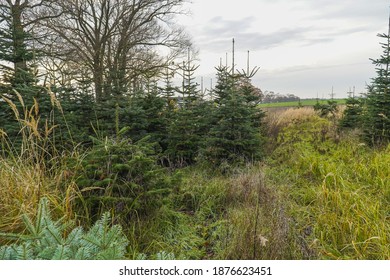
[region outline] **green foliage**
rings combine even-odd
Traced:
[[[361,98],[360,98],[351,97],[347,99],[346,104],[346,108],[343,113],[343,116],[339,123],[340,127],[345,128],[362,128],[362,126],[364,118],[363,114],[364,110],[364,104],[365,100]]]
[[[65,117],[68,121],[68,125],[74,130],[75,137],[90,146],[90,135],[96,134],[100,138],[109,137],[126,137],[131,139],[135,142],[140,140],[147,136],[151,138],[151,141],[158,143],[165,151],[167,144],[167,128],[169,120],[169,116],[165,99],[159,96],[157,92],[153,90],[147,93],[141,90],[132,96],[117,96],[111,99],[95,103],[92,96],[78,93],[73,93],[68,107],[64,107]],[[121,131],[120,135],[118,136],[119,131]],[[79,111],[79,115],[75,114]]]
[[[187,107],[179,109],[171,113],[170,118],[171,122],[168,128],[168,134],[166,139],[167,143],[164,153],[165,158],[174,166],[183,166],[193,164],[198,160],[199,151],[205,143],[205,138],[208,131],[210,129],[208,121],[208,115],[213,109],[209,102],[199,101],[195,103],[187,104]]]
[[[124,258],[128,241],[122,232],[122,228],[117,225],[110,226],[110,215],[106,213],[97,221],[91,229],[86,232],[80,227],[76,227],[69,231],[71,225],[61,220],[53,221],[49,212],[47,199],[43,198],[39,204],[36,221],[34,223],[27,215],[23,215],[23,220],[27,230],[27,234],[20,235],[6,234],[1,234],[6,237],[17,238],[17,242],[11,245],[4,246],[0,247],[0,259],[5,260],[106,260],[116,260]]]
[[[92,124],[96,118],[95,116],[92,96],[86,94],[80,93],[73,89],[55,87],[46,89],[35,86],[37,90],[33,93],[27,95],[15,90],[10,94],[4,94],[0,100],[0,127],[6,132],[11,143],[13,143],[14,148],[19,150],[23,140],[23,136],[26,130],[35,127],[37,133],[47,136],[45,140],[50,141],[52,148],[61,151],[72,149],[75,145],[80,144],[87,145],[91,143],[89,136],[93,134]]]
[[[306,144],[310,147],[318,143],[322,143],[330,139],[333,128],[331,123],[329,120],[322,118],[318,116],[312,116],[305,119],[299,119],[295,120],[289,124],[284,128],[278,137],[278,144],[283,147],[289,147],[294,148],[294,144],[300,145],[301,143]],[[286,153],[287,156],[290,153]]]
[[[259,159],[262,153],[262,145],[263,141],[261,133],[261,122],[264,115],[261,110],[257,107],[261,97],[252,85],[240,75],[236,76],[231,75],[226,67],[219,67],[217,71],[218,82],[213,93],[217,106],[212,112],[210,122],[211,126],[202,155],[206,159],[216,164],[217,166],[224,162],[231,163],[246,162]]]
[[[156,253],[153,257],[149,257],[145,254],[139,254],[136,258],[136,260],[174,260],[176,259],[174,254],[172,253],[168,253],[164,251],[163,251]]]
[[[11,129],[17,127],[12,116],[12,112],[3,107],[4,104],[1,95],[6,94],[10,95],[15,90],[24,98],[25,104],[29,107],[34,103],[33,99],[40,99],[40,95],[45,95],[45,91],[41,87],[37,85],[37,75],[34,63],[35,53],[28,44],[32,41],[32,37],[30,33],[26,31],[25,19],[25,14],[31,7],[18,2],[12,3],[8,2],[2,4],[0,8],[0,21],[2,25],[0,29],[0,72],[4,75],[0,79],[2,81],[0,84],[0,112],[2,112],[3,121],[8,122]],[[9,135],[13,139],[15,135],[15,132],[10,130]],[[0,127],[5,124],[0,123]],[[43,106],[43,102],[40,102]]]
[[[377,59],[371,59],[376,68],[377,76],[372,80],[372,84],[368,87],[367,100],[366,102],[367,106],[367,111],[365,115],[364,130],[366,140],[371,144],[385,144],[389,142],[390,138],[390,71],[389,67],[390,59],[390,34],[380,34],[377,36],[386,41],[380,45],[383,47],[383,54]]]
[[[14,65],[13,69],[6,64],[1,65],[2,70],[6,73],[4,80],[10,84],[15,89],[21,92],[25,89],[29,88],[35,80],[35,79],[32,69],[27,64],[33,60],[34,54],[32,50],[28,48],[28,42],[31,41],[31,34],[25,31],[24,20],[23,15],[29,7],[16,2],[15,4],[5,4],[0,7],[2,27],[0,30],[0,61],[5,61]]]
[[[181,106],[185,108],[190,107],[200,99],[200,93],[198,89],[198,85],[195,81],[195,72],[199,67],[199,65],[194,65],[191,57],[190,50],[188,50],[188,60],[183,62],[183,64],[178,66],[179,70],[178,74],[182,77],[182,86],[177,88],[176,89],[177,93],[182,97],[182,102]]]
[[[181,88],[176,88],[176,92],[180,95],[177,99],[179,103],[176,109],[172,110],[172,106],[168,103],[167,109],[167,115],[169,123],[167,127],[167,137],[165,138],[164,153],[165,160],[172,166],[183,166],[193,164],[197,161],[200,149],[204,143],[204,139],[209,129],[208,124],[208,115],[213,108],[209,105],[211,104],[202,99],[200,91],[198,89],[198,85],[195,81],[195,72],[198,67],[191,64],[190,58],[178,69],[182,71],[181,75],[183,80]],[[166,90],[171,90],[168,83]]]
[[[135,96],[130,98],[128,107],[121,108],[123,111],[119,113],[119,117],[123,126],[129,126],[129,131],[125,135],[136,141],[137,141],[147,136],[151,137],[151,141],[158,143],[161,146],[163,150],[166,149],[167,128],[169,120],[169,116],[167,110],[166,100],[158,95],[158,93],[153,91],[147,94],[138,94]]]
[[[11,142],[17,141],[14,146],[20,146],[21,142],[21,138],[17,139],[22,127],[20,120],[27,120],[30,116],[30,109],[33,105],[33,99],[29,98],[24,99],[19,92],[14,91],[12,94],[0,94],[0,126],[7,134]],[[38,118],[38,114],[35,114],[34,118]]]
[[[152,222],[148,223],[144,230],[147,231],[150,239],[144,252],[148,253],[153,256],[153,254],[162,250],[167,252],[171,252],[178,259],[201,259],[205,256],[204,239],[199,235],[198,228],[201,222],[197,217],[189,215],[176,209],[177,205],[169,204],[162,207],[158,213],[156,213]]]
[[[96,114],[97,108],[95,108],[94,98],[88,91],[78,90],[74,88],[58,87],[53,86],[50,89],[55,95],[61,107],[61,112],[55,111],[53,114],[54,122],[56,126],[55,135],[55,142],[58,147],[62,147],[65,149],[71,149],[76,145],[81,144],[88,147],[91,143],[89,136],[94,134],[93,125],[96,125]]]
[[[335,120],[336,114],[338,111],[338,106],[337,101],[333,100],[327,100],[327,103],[325,104],[320,104],[317,100],[317,102],[314,106],[314,110],[318,113],[320,117],[329,117]]]
[[[3,152],[14,156],[18,155],[25,160],[32,161],[45,165],[44,159],[48,161],[56,155],[57,151],[54,144],[55,138],[53,131],[56,126],[54,123],[54,112],[59,110],[60,106],[55,97],[50,91],[46,91],[32,98],[28,96],[24,98],[19,92],[15,91],[11,94],[3,95],[0,101],[0,127],[7,136],[8,148]]]
[[[262,167],[255,165],[247,168],[243,168],[228,176],[213,172],[205,166],[200,166],[188,168],[184,171],[182,184],[179,192],[173,197],[175,206],[179,212],[187,214],[187,223],[176,227],[179,234],[185,229],[183,236],[187,236],[187,239],[197,241],[191,244],[200,246],[196,252],[193,246],[179,254],[175,252],[175,256],[183,256],[188,258],[192,256],[204,259],[282,259],[301,258],[295,244],[285,208],[286,199],[281,197],[276,186],[266,186]],[[173,244],[180,243],[182,237],[181,233],[176,239],[176,235],[171,237],[178,241]],[[187,233],[186,224],[190,226]]]
[[[76,178],[76,182],[83,195],[83,205],[88,209],[85,215],[90,218],[94,219],[109,210],[114,213],[116,213],[115,218],[123,223],[127,223],[131,220],[133,215],[150,215],[162,205],[164,197],[169,194],[177,178],[170,175],[166,169],[158,165],[158,159],[156,155],[156,145],[149,142],[149,138],[143,139],[133,144],[130,140],[120,137],[117,139],[106,138],[102,140],[95,139],[94,147],[88,152],[80,164],[75,166]]]

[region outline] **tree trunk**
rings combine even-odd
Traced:
[[[105,100],[104,96],[103,85],[104,82],[103,69],[98,62],[97,65],[94,66],[93,73],[93,78],[95,89],[96,102],[101,102]]]
[[[24,6],[17,1],[14,5],[11,6],[12,28],[13,28],[12,32],[13,38],[13,59],[15,75],[16,79],[21,75],[27,71],[26,52],[27,52],[25,42],[25,33],[22,22],[22,14]]]

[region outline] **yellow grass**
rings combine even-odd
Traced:
[[[34,103],[30,108],[26,107],[22,97],[19,93],[14,92],[22,106],[21,112],[19,112],[16,105],[9,99],[3,97],[13,111],[16,119],[19,123],[21,135],[21,142],[20,147],[13,147],[7,137],[6,131],[0,130],[0,140],[2,151],[0,155],[0,232],[10,232],[17,233],[24,230],[21,215],[23,213],[33,216],[37,209],[39,201],[42,197],[47,197],[56,211],[52,214],[61,216],[65,215],[69,217],[71,213],[70,203],[73,199],[77,189],[73,188],[72,179],[65,183],[64,176],[65,169],[62,165],[61,155],[57,154],[55,148],[52,144],[49,137],[55,127],[47,120],[41,120],[39,114],[39,103],[34,99]],[[0,244],[5,241],[0,239]]]

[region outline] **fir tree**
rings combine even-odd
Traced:
[[[343,113],[343,116],[339,123],[340,127],[345,128],[361,128],[364,118],[363,119],[364,104],[365,99],[357,97],[355,95],[349,96],[346,101],[346,107]]]
[[[80,202],[81,209],[86,211],[85,216],[93,220],[101,216],[104,212],[109,211],[115,214],[116,220],[122,222],[122,224],[133,222],[133,218],[150,215],[162,205],[164,197],[170,193],[171,189],[176,182],[176,176],[168,176],[168,170],[161,167],[158,163],[158,157],[154,143],[150,143],[150,137],[146,137],[133,144],[130,139],[124,137],[114,139],[110,138],[100,139],[94,139],[94,147],[90,150],[81,163],[70,163],[71,168],[77,173],[77,184],[83,194],[83,198]]]
[[[54,221],[51,216],[48,206],[48,199],[42,198],[39,204],[36,221],[32,221],[27,215],[23,214],[23,219],[26,229],[26,233],[22,235],[8,234],[0,234],[2,236],[13,239],[18,238],[17,242],[11,245],[0,247],[0,260],[116,260],[123,259],[126,252],[126,248],[128,241],[119,225],[110,225],[111,221],[109,213],[104,213],[89,231],[85,232],[81,227],[75,227],[69,232],[70,223],[64,223],[63,220]]]
[[[318,100],[317,99],[317,103],[313,106],[315,111],[319,114],[320,117],[326,118],[328,117],[334,120],[335,120],[336,116],[337,111],[338,113],[338,108],[337,101],[333,100],[327,100],[327,103],[325,104],[320,104]]]
[[[194,65],[190,55],[190,51],[188,49],[188,58],[186,62],[184,61],[182,65],[179,65],[179,73],[182,77],[182,87],[177,89],[177,91],[182,98],[182,107],[194,105],[192,104],[198,100],[199,100],[200,93],[198,87],[199,86],[195,81],[195,72],[199,67],[199,65]]]
[[[2,81],[0,85],[0,127],[5,129],[12,142],[16,142],[17,146],[20,144],[20,139],[16,139],[20,129],[19,124],[15,119],[14,113],[1,96],[2,95],[12,101],[15,105],[20,115],[21,120],[27,118],[24,108],[32,108],[36,101],[39,105],[37,117],[48,120],[52,109],[50,98],[45,89],[38,85],[37,78],[36,68],[34,64],[35,52],[32,46],[33,37],[32,34],[26,31],[27,25],[26,13],[31,8],[27,1],[6,1],[7,3],[0,5],[0,63],[1,61],[0,69],[3,74]]]
[[[159,88],[161,94],[166,101],[167,105],[167,109],[170,111],[174,109],[175,105],[175,93],[178,89],[173,85],[172,78],[173,78],[175,74],[175,70],[172,70],[169,65],[167,65],[165,70],[164,77],[164,86]]]
[[[235,82],[231,75],[229,73],[229,68],[225,66],[220,66],[216,68],[217,72],[216,74],[217,78],[217,83],[213,91],[213,93],[214,101],[219,105],[223,103],[223,101],[231,95],[231,90],[234,88]]]
[[[70,144],[71,148],[76,144],[80,143],[84,146],[90,146],[92,142],[89,136],[94,134],[93,127],[96,123],[94,120],[96,119],[94,97],[92,93],[85,88],[81,87],[80,89],[69,87],[56,87],[54,86],[49,89],[57,96],[62,108],[62,112],[58,112],[55,118],[55,124],[57,127],[55,131],[56,144],[60,144],[67,148]]]
[[[383,144],[389,142],[390,138],[390,71],[389,67],[390,61],[390,18],[389,21],[389,30],[387,34],[378,34],[379,38],[384,39],[384,42],[380,44],[383,50],[383,54],[377,59],[371,59],[376,68],[377,76],[372,80],[372,84],[369,86],[366,101],[367,107],[367,111],[365,115],[364,128],[365,139],[372,144]]]
[[[4,79],[6,83],[14,89],[18,90],[22,95],[27,94],[31,91],[30,87],[35,83],[35,80],[31,63],[34,58],[34,51],[28,47],[28,42],[31,42],[32,35],[25,31],[25,25],[23,21],[23,15],[28,8],[27,5],[18,2],[14,4],[1,5],[0,9],[1,9],[2,28],[0,28],[0,61],[4,61],[11,64],[13,67],[9,67],[6,63],[1,66],[5,75]]]
[[[249,80],[240,74],[232,75],[225,66],[217,69],[217,84],[213,94],[216,98],[217,106],[214,111],[211,120],[211,128],[209,132],[203,155],[208,160],[218,165],[224,162],[231,163],[244,162],[259,159],[262,153],[261,121],[263,116],[262,112],[257,106],[260,100],[261,96],[251,84]]]
[[[135,96],[130,98],[130,102],[122,109],[126,110],[121,114],[122,123],[130,128],[129,133],[125,134],[133,140],[137,141],[149,135],[152,141],[158,143],[163,147],[166,147],[167,128],[168,124],[167,115],[169,106],[167,106],[166,99],[160,96],[157,87],[147,93],[140,93]]]
[[[181,89],[177,88],[177,92],[181,99],[178,105],[178,109],[170,114],[170,124],[168,128],[167,149],[165,152],[165,156],[168,162],[175,165],[185,165],[194,163],[196,160],[205,135],[203,123],[204,118],[207,113],[203,111],[204,105],[204,100],[202,100],[198,85],[195,81],[195,72],[199,66],[193,65],[190,57],[190,53],[188,53],[188,61],[178,68],[183,80]]]

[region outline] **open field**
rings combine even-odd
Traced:
[[[317,99],[303,99],[305,100],[301,100],[300,105],[298,101],[285,102],[271,103],[260,104],[259,106],[262,108],[266,108],[283,107],[290,107],[309,106],[313,106],[317,103]],[[336,101],[338,105],[344,105],[346,101],[346,99],[334,99],[334,101]],[[319,100],[319,103],[322,104],[326,104],[327,102],[327,100]]]

